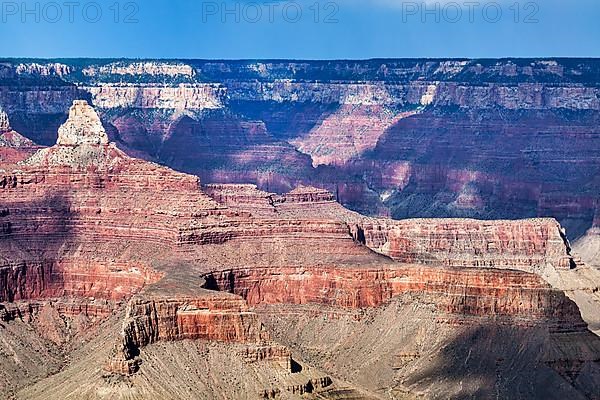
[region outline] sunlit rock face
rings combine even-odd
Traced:
[[[57,145],[70,145],[75,146],[89,144],[97,145],[104,144],[108,144],[108,137],[98,115],[92,107],[84,100],[75,100],[69,111],[69,115],[67,121],[59,128],[58,133]]]
[[[109,139],[97,113],[85,100],[75,100],[69,111],[69,116],[65,123],[59,127],[56,145],[50,148],[40,150],[30,158],[26,160],[23,164],[33,165],[56,166],[69,166],[77,169],[88,166],[95,166],[104,170],[111,164],[128,157],[114,146],[109,144]]]
[[[8,116],[4,110],[0,107],[0,133],[3,133],[11,130]]]

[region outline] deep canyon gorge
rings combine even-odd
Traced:
[[[586,59],[297,61],[12,60],[0,60],[0,397],[12,399],[266,399],[444,399],[449,398],[600,399],[600,139],[600,61]]]

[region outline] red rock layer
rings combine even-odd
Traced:
[[[140,295],[133,298],[128,304],[126,314],[121,333],[122,339],[115,347],[105,369],[111,373],[130,374],[136,372],[140,348],[159,341],[170,341],[188,339],[199,339],[226,342],[234,342],[251,344],[242,355],[250,362],[265,360],[277,362],[286,367],[290,367],[291,359],[289,351],[283,347],[269,342],[269,334],[264,329],[256,314],[250,311],[247,303],[240,297],[215,292],[203,291],[198,288],[195,296],[178,295],[172,292],[168,298],[163,295]]]
[[[159,280],[161,275],[138,263],[105,262],[79,259],[74,260],[62,259],[58,261],[48,260],[39,262],[29,261],[0,266],[0,300],[9,302],[32,299],[65,297],[106,299],[115,301],[124,300],[129,298],[147,284]]]
[[[202,191],[221,204],[236,207],[248,207],[273,210],[273,205],[275,194],[257,189],[256,185],[248,184],[208,184],[202,186]]]
[[[5,147],[0,147],[0,162],[17,163],[24,160],[33,154],[37,149],[28,149]]]
[[[281,196],[280,203],[310,203],[312,204],[324,202],[330,202],[335,201],[334,195],[326,190],[313,187],[299,186]]]
[[[206,287],[238,294],[246,299],[250,305],[269,304],[308,304],[313,303],[350,308],[378,307],[397,295],[408,294],[432,296],[441,315],[453,316],[452,320],[457,321],[472,316],[493,319],[501,323],[530,325],[547,324],[554,330],[571,331],[585,330],[587,326],[581,319],[577,306],[560,291],[553,289],[536,275],[516,271],[468,270],[423,267],[355,268],[316,267],[312,268],[246,268],[212,273],[206,276]]]
[[[370,247],[387,255],[400,262],[432,264],[461,267],[480,267],[510,269],[517,269],[532,272],[547,264],[557,268],[567,269],[576,267],[576,263],[570,252],[570,246],[560,225],[554,219],[539,219],[516,221],[485,221],[461,219],[430,219],[393,221],[365,219],[353,227],[353,235]]]
[[[233,221],[227,224],[221,224],[205,225],[200,228],[193,227],[182,229],[179,239],[179,243],[186,244],[220,244],[233,239],[252,239],[258,237],[265,239],[271,237],[280,237],[289,236],[293,238],[301,239],[308,236],[319,236],[324,239],[328,237],[341,239],[348,237],[349,229],[347,225],[342,222],[321,220],[304,220],[300,221],[284,220],[255,220],[243,222],[237,221]]]
[[[160,340],[203,339],[227,342],[252,342],[257,343],[268,338],[268,334],[264,331],[255,314],[249,311],[248,306],[244,300],[238,297],[230,296],[223,296],[217,293],[212,294],[208,292],[191,298],[180,297],[168,298],[134,298],[128,304],[124,330],[127,340],[141,347]]]
[[[326,190],[313,187],[299,186],[288,192],[281,195],[260,190],[254,184],[209,184],[203,185],[202,189],[205,193],[218,202],[232,208],[241,209],[246,209],[262,216],[263,211],[269,213],[281,211],[281,206],[289,205],[294,206],[298,206],[302,204],[308,204],[313,210],[312,214],[314,214],[315,206],[319,203],[333,204],[335,201],[335,196]]]
[[[196,219],[219,220],[225,217],[236,217],[237,213],[229,211],[199,191],[198,178],[127,157],[112,145],[88,145],[86,151],[95,156],[88,165],[78,166],[63,165],[80,156],[79,147],[57,146],[36,154],[34,162],[0,177],[0,187],[4,208],[1,216],[4,237],[22,241],[60,240],[79,235],[88,238],[118,240],[134,239],[159,245],[170,244],[175,245],[182,240],[187,227]],[[173,201],[173,191],[177,191],[177,200]]]

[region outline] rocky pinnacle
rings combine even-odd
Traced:
[[[11,128],[9,122],[8,116],[1,106],[0,107],[0,133],[11,131]]]
[[[106,167],[120,159],[128,158],[125,154],[109,143],[109,139],[97,113],[85,100],[75,100],[70,108],[68,120],[58,129],[58,138],[55,146],[41,149],[22,163],[30,165],[62,165],[77,168],[91,166]]]
[[[69,145],[74,146],[82,144],[108,144],[108,137],[98,115],[92,107],[84,100],[75,100],[69,111],[69,116],[67,120],[59,129],[57,143],[59,145]]]

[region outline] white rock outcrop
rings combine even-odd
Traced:
[[[7,132],[12,130],[9,121],[8,116],[0,106],[0,133]]]
[[[58,136],[57,145],[67,145],[74,146],[84,144],[92,144],[97,145],[109,143],[109,139],[98,115],[94,109],[84,100],[75,100],[69,111],[69,116],[66,122],[58,129]]]

